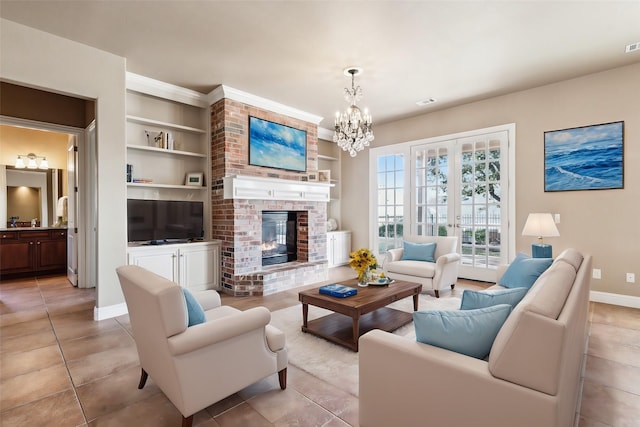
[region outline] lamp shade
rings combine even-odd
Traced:
[[[528,217],[522,232],[522,236],[534,236],[540,239],[544,237],[556,237],[560,235],[551,213],[530,213]]]

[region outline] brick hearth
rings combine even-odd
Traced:
[[[306,181],[308,171],[317,171],[317,125],[264,110],[226,98],[219,101],[212,106],[211,126],[212,194],[212,238],[222,240],[222,261],[221,278],[223,292],[237,296],[266,295],[327,279],[326,240],[326,202],[302,201],[224,199],[224,176],[237,175],[276,178],[295,182]],[[249,115],[307,131],[307,173],[296,172],[248,165],[248,119]],[[298,212],[298,261],[272,266],[262,267],[261,252],[261,213],[265,210],[288,210]]]

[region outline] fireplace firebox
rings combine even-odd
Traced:
[[[265,266],[285,263],[297,260],[297,213],[294,211],[262,211],[262,265]]]

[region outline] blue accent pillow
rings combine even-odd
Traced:
[[[434,254],[436,247],[436,243],[415,243],[403,241],[403,254],[401,260],[415,260],[420,261],[435,262]]]
[[[188,327],[195,325],[206,322],[206,318],[205,313],[201,305],[190,291],[185,288],[181,288],[184,296],[187,309],[188,317]]]
[[[541,274],[553,263],[553,258],[532,258],[523,253],[519,253],[499,280],[498,284],[508,288],[526,287],[530,288]]]
[[[500,304],[508,304],[514,307],[518,304],[527,293],[529,288],[523,287],[517,288],[495,289],[481,291],[465,290],[463,291],[460,310],[468,310],[489,307]]]
[[[416,341],[432,345],[477,358],[482,359],[488,355],[498,333],[511,311],[511,306],[507,304],[500,304],[490,307],[472,310],[448,311],[431,310],[414,312],[413,316],[416,333]]]

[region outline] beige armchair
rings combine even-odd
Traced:
[[[411,260],[403,260],[403,248],[391,249],[385,253],[382,267],[385,273],[389,278],[421,283],[423,286],[423,290],[430,289],[434,291],[436,297],[439,297],[439,290],[450,288],[453,290],[458,277],[458,267],[461,256],[457,252],[457,236],[404,236],[405,241],[413,243],[436,243],[434,256],[435,262]]]
[[[286,389],[287,352],[284,333],[269,324],[271,314],[264,306],[243,311],[227,306],[222,306],[219,294],[214,291],[192,292],[205,311],[206,322],[189,327],[186,303],[180,286],[139,266],[127,265],[116,269],[125,298],[142,371],[139,388],[144,387],[148,374],[183,415],[183,426],[191,426],[195,413],[244,388],[268,376],[277,372],[281,389]]]

